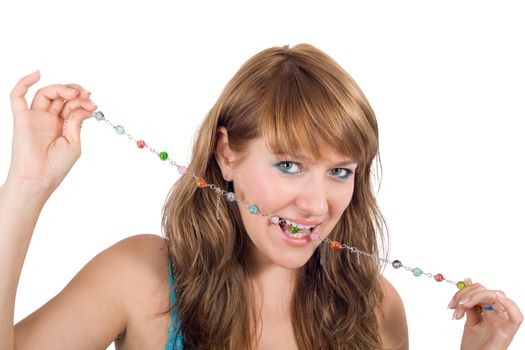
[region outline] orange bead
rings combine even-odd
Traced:
[[[197,185],[199,188],[203,188],[206,187],[207,184],[205,180],[204,179],[200,179],[198,180],[197,181]]]
[[[336,241],[330,243],[332,244],[330,245],[333,251],[334,250],[338,250],[342,247],[341,246],[339,242],[334,242]]]

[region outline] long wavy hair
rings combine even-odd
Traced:
[[[301,150],[322,158],[324,150],[331,150],[358,160],[354,192],[350,204],[329,236],[331,240],[342,242],[374,255],[385,252],[386,224],[378,208],[373,191],[372,176],[380,166],[378,147],[378,130],[375,115],[363,93],[347,72],[325,53],[307,43],[290,47],[275,47],[261,51],[246,62],[229,82],[201,125],[196,136],[188,171],[223,189],[227,186],[214,155],[218,126],[227,128],[229,145],[234,151],[242,152],[251,141],[261,137],[267,140],[272,151],[279,154]],[[176,182],[168,197],[163,210],[163,230],[168,243],[175,281],[174,286],[177,297],[175,305],[185,346],[194,349],[252,349],[258,342],[259,310],[255,310],[254,291],[247,281],[249,262],[246,254],[249,243],[237,204],[223,200],[218,204],[222,215],[220,222],[215,218],[216,192],[209,188],[199,188],[192,176],[184,175]],[[383,294],[380,282],[380,261],[363,257],[356,263],[356,256],[346,251],[334,251],[326,244],[321,244],[305,265],[299,268],[290,308],[296,343],[302,349],[380,349],[381,341],[378,331],[378,316]]]

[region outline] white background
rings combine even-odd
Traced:
[[[454,280],[470,277],[490,288],[501,289],[525,309],[525,289],[522,281],[525,189],[524,138],[525,14],[516,1],[438,1],[369,1],[364,4],[327,1],[194,2],[154,1],[142,2],[13,1],[0,5],[0,182],[5,176],[9,167],[12,126],[8,94],[19,78],[39,68],[43,77],[38,87],[53,83],[78,82],[90,90],[94,101],[108,118],[159,150],[165,150],[180,163],[187,164],[194,131],[227,82],[245,60],[266,47],[308,42],[330,54],[354,77],[373,106],[379,120],[383,179],[378,198],[391,232],[391,257]],[[84,264],[106,247],[130,235],[147,232],[160,234],[160,211],[171,185],[178,177],[177,172],[108,127],[91,119],[83,125],[83,155],[47,204],[39,220],[20,281],[15,320],[19,320],[57,294]],[[456,288],[388,267],[385,273],[404,299],[412,349],[458,349],[464,321],[451,321],[452,311],[445,309]],[[519,331],[510,349],[525,349],[525,331]]]

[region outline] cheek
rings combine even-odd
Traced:
[[[340,187],[333,189],[330,198],[330,202],[329,204],[332,210],[331,210],[334,215],[340,216],[349,205],[353,196],[354,188],[354,179],[352,178],[346,183],[344,187]]]
[[[286,189],[276,178],[275,172],[271,171],[268,167],[258,167],[255,165],[249,166],[244,167],[235,173],[234,183],[236,195],[249,204],[256,204],[263,213],[268,213],[275,208],[276,202],[280,200],[282,194]]]

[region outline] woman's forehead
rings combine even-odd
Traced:
[[[328,163],[339,166],[345,166],[354,164],[358,164],[358,161],[354,157],[349,154],[344,154],[339,151],[327,145],[320,145],[323,151],[314,153],[312,152],[311,147],[296,148],[292,150],[286,150],[280,147],[272,147],[272,146],[267,139],[261,137],[254,140],[255,146],[259,148],[260,150],[271,154],[272,156],[280,158],[288,158],[291,160],[299,161],[306,164],[311,163]]]

